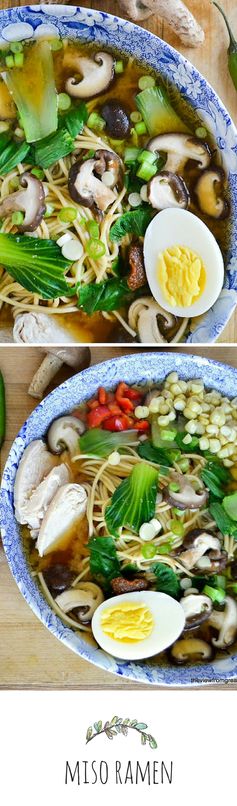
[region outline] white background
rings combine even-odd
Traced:
[[[145,799],[149,797],[149,805],[176,806],[223,806],[230,801],[235,804],[236,769],[236,691],[195,691],[191,692],[171,691],[86,691],[66,692],[30,692],[10,691],[0,692],[0,799],[5,806],[70,806],[76,804],[90,806],[96,802],[107,806],[124,806],[133,802],[135,806],[144,806]],[[109,784],[84,785],[70,784],[64,786],[66,759],[74,770],[77,760],[93,760],[107,760],[112,771],[115,759],[120,759],[125,769],[127,760],[144,762],[156,760],[174,763],[172,784],[154,785],[115,785],[112,780]],[[98,736],[86,746],[85,737],[88,726],[99,720],[111,720],[115,714],[122,717],[135,718],[148,724],[149,732],[155,736],[159,747],[155,751],[141,745],[139,735],[132,730],[127,737],[118,735],[111,741],[104,736]]]

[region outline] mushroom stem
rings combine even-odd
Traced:
[[[47,354],[44,358],[38,369],[34,375],[28,390],[28,394],[37,399],[41,399],[45,390],[53,379],[54,377],[61,368],[63,364],[63,360],[52,354]]]

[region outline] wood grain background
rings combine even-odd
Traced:
[[[186,4],[194,14],[205,31],[205,43],[197,48],[187,48],[182,45],[175,33],[156,16],[152,16],[145,22],[143,26],[167,41],[176,48],[198,68],[214,88],[224,103],[233,119],[237,124],[237,95],[228,73],[227,66],[227,55],[228,37],[222,20],[217,10],[212,5],[210,0],[186,0]],[[81,5],[89,8],[103,10],[120,15],[119,3],[114,0],[81,0]],[[219,338],[220,343],[237,343],[237,310]],[[222,0],[222,5],[226,12],[237,37],[237,5],[236,0]],[[0,0],[0,8],[11,8],[18,5],[22,6],[26,4],[25,0]],[[75,5],[75,1],[68,4]]]
[[[90,687],[99,688],[134,688],[134,684],[115,676],[111,675],[81,659],[51,635],[36,617],[23,599],[11,574],[0,542],[0,688],[60,688],[65,689]],[[0,348],[0,367],[5,378],[7,405],[7,427],[6,440],[2,450],[1,461],[3,467],[13,440],[24,421],[35,407],[36,401],[27,394],[29,383],[42,358],[39,348],[23,347],[5,347]],[[214,358],[237,367],[237,348],[219,347],[213,348],[189,348],[188,352]],[[121,348],[95,348],[91,350],[92,363],[96,364],[111,357],[135,352],[136,348],[131,349]],[[68,371],[62,371],[55,379],[55,386],[64,380]],[[228,684],[228,688],[236,688],[235,684]]]

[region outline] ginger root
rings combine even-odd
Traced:
[[[177,34],[184,45],[188,46],[195,47],[203,42],[205,37],[204,32],[192,14],[182,0],[119,0],[122,10],[130,17],[136,21],[147,19],[152,14],[157,13],[172,29]]]

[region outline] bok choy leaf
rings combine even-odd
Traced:
[[[39,294],[44,299],[53,299],[59,296],[70,296],[75,292],[70,287],[66,280],[65,273],[70,264],[62,255],[61,251],[55,241],[44,239],[33,238],[23,235],[15,235],[0,233],[0,262],[7,270],[10,275],[21,285],[30,292]]]
[[[105,513],[106,524],[109,532],[117,537],[119,528],[123,526],[131,528],[134,532],[138,533],[141,525],[145,522],[149,522],[154,516],[157,491],[158,475],[158,471],[143,462],[139,462],[133,469],[129,477],[123,480],[114,492],[110,503],[107,507]]]
[[[79,439],[79,448],[81,452],[93,456],[99,456],[103,458],[109,456],[109,454],[115,450],[125,446],[137,443],[137,432],[133,429],[122,432],[111,432],[98,428],[93,428],[85,432]]]

